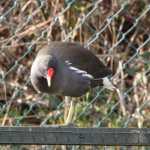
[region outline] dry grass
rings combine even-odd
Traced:
[[[37,51],[44,45],[51,41],[65,41],[77,41],[88,46],[90,50],[103,60],[105,64],[113,70],[114,74],[113,81],[121,91],[120,99],[123,100],[123,106],[126,112],[124,117],[119,103],[119,98],[117,94],[105,90],[97,96],[100,90],[99,88],[92,91],[85,96],[79,99],[76,110],[76,114],[74,120],[77,125],[86,127],[90,126],[121,127],[150,127],[150,83],[150,79],[149,75],[150,69],[150,41],[143,45],[150,36],[150,10],[146,12],[147,8],[150,4],[148,0],[134,0],[130,2],[122,9],[124,1],[108,0],[102,0],[102,2],[89,0],[85,1],[76,0],[73,4],[69,6],[72,1],[54,0],[41,1],[35,0],[29,0],[15,1],[7,0],[9,1],[1,0],[0,5],[0,77],[0,124],[4,126],[6,125],[10,126],[57,124],[63,124],[63,97],[55,97],[36,93],[31,85],[29,77],[30,73],[30,68]],[[121,9],[123,10],[116,16],[114,15]],[[109,17],[110,23],[106,21]]]

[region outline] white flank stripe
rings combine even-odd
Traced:
[[[71,66],[73,64],[68,61],[70,60],[66,60],[65,62],[68,66],[69,64],[69,69],[76,72],[77,74],[81,74],[84,78],[85,77],[92,79],[95,78],[90,74],[89,74],[85,71],[75,67]]]
[[[87,77],[91,79],[93,79],[93,76],[89,74],[88,75],[87,73],[82,75],[83,77]]]
[[[66,60],[65,63],[69,65],[73,64],[70,62],[68,61],[70,60]]]
[[[93,79],[93,76],[92,75],[87,73],[86,71],[79,69],[75,67],[70,66],[69,69],[74,71],[78,74],[80,74],[84,77],[89,77],[87,78]]]
[[[86,74],[88,73],[82,70],[77,70],[76,72],[79,74]]]
[[[75,67],[70,66],[69,69],[77,72],[78,73],[87,73],[87,72],[82,70]]]

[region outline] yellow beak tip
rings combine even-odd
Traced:
[[[48,87],[51,87],[51,78],[47,76],[47,81]]]

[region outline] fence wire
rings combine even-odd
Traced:
[[[149,0],[117,1],[115,0],[90,0],[86,1],[72,0],[20,0],[7,0],[9,1],[1,0],[0,3],[0,122],[2,126],[14,126],[35,125],[44,126],[52,124],[64,124],[64,107],[63,97],[36,93],[33,88],[30,81],[30,68],[38,50],[43,46],[49,43],[49,41],[75,41],[79,42],[92,51],[109,67],[113,70],[114,74],[111,79],[120,90],[121,93],[120,98],[117,93],[112,92],[100,87],[96,88],[79,99],[76,108],[74,119],[74,123],[79,127],[150,127],[150,83],[149,85],[150,77],[150,4]],[[122,99],[126,113],[123,115],[121,108],[120,101]],[[97,149],[110,149],[106,147],[97,147]],[[78,150],[80,145],[73,148]],[[86,147],[86,149],[91,149],[91,147]]]

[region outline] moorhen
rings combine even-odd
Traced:
[[[31,70],[31,80],[32,84],[36,91],[51,94],[66,96],[75,97],[79,97],[83,95],[92,88],[103,85],[110,90],[113,89],[113,86],[106,76],[111,76],[111,71],[90,51],[79,44],[78,43],[60,42],[51,42],[51,43],[40,50],[37,55],[32,65]]]

